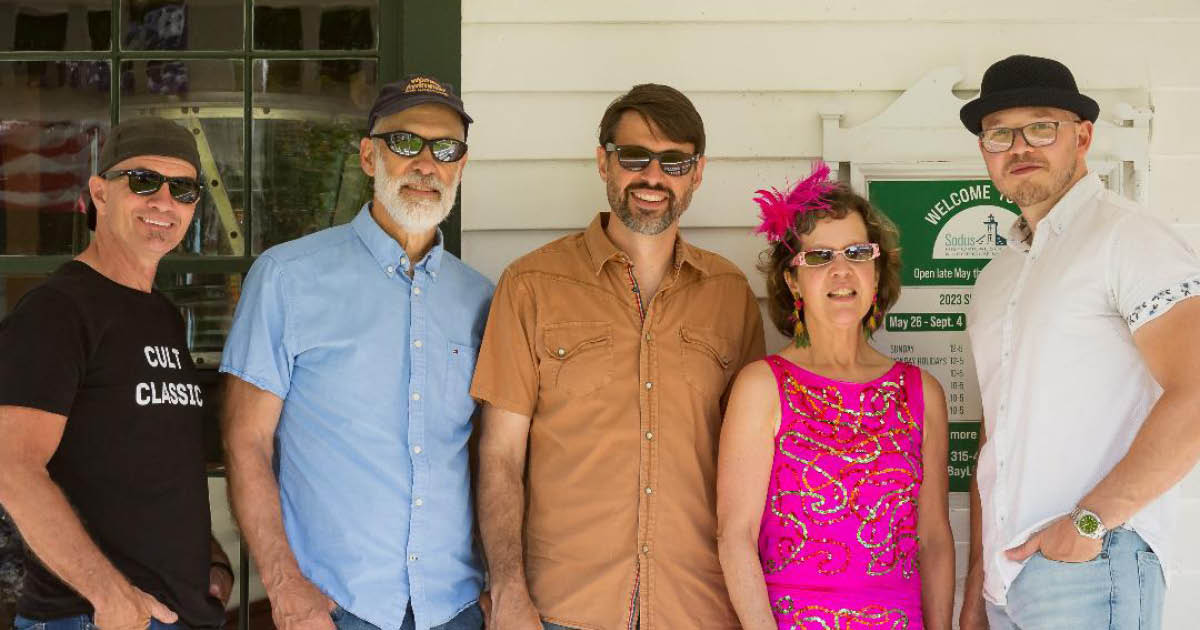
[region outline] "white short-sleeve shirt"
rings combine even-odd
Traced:
[[[1023,219],[1016,222],[1009,235],[1009,247],[988,264],[976,282],[967,324],[980,383],[987,436],[976,471],[983,510],[984,596],[990,603],[1004,605],[1008,588],[1023,566],[1004,557],[1004,551],[1021,543],[1051,520],[1066,514],[1123,458],[1161,391],[1133,343],[1133,332],[1184,299],[1200,294],[1200,260],[1179,235],[1129,201],[1105,189],[1097,176],[1090,173],[1074,185],[1031,234]],[[1171,559],[1170,534],[1177,494],[1174,488],[1139,511],[1125,524],[1139,533],[1169,568]]]

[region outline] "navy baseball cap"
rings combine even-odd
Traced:
[[[473,120],[465,111],[461,98],[455,93],[452,85],[427,75],[409,75],[403,80],[387,84],[382,87],[369,113],[366,133],[370,134],[378,119],[418,105],[430,103],[445,105],[459,114],[464,124],[464,132]]]

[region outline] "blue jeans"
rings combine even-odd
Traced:
[[[93,623],[91,615],[79,615],[42,621],[34,620],[17,615],[14,620],[13,626],[14,630],[97,630],[98,626]],[[168,624],[152,618],[148,630],[184,630],[184,626],[179,623]]]
[[[452,619],[444,624],[431,628],[431,630],[483,630],[483,618],[482,611],[478,604],[474,603],[466,608]],[[378,627],[356,616],[338,605],[330,614],[338,630],[380,630]],[[415,630],[414,614],[410,605],[399,630]]]
[[[1129,529],[1117,528],[1105,536],[1101,554],[1091,561],[1079,563],[1066,563],[1049,560],[1039,552],[1030,558],[1009,589],[1005,607],[987,603],[987,614],[991,630],[1157,630],[1161,628],[1165,586],[1162,568],[1157,557],[1137,534]]]

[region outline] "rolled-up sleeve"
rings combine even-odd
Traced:
[[[1154,217],[1138,213],[1127,218],[1118,226],[1108,272],[1113,298],[1120,313],[1132,332],[1161,315],[1183,300],[1200,295],[1200,259],[1179,234]]]

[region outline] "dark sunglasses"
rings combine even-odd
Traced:
[[[652,161],[658,160],[661,170],[669,176],[679,176],[686,175],[698,161],[699,156],[679,151],[668,151],[657,153],[636,145],[616,145],[610,142],[605,144],[606,153],[616,152],[618,162],[624,169],[634,172],[642,171],[649,166]]]
[[[824,248],[807,250],[803,250],[796,254],[791,263],[794,266],[818,267],[831,263],[839,253],[849,261],[856,262],[866,262],[876,258],[881,254],[877,243],[863,243],[848,246],[840,250]]]
[[[464,142],[453,138],[427,139],[408,131],[394,131],[375,134],[368,136],[374,139],[382,139],[392,152],[402,157],[410,158],[417,156],[427,144],[434,159],[441,162],[450,163],[460,161],[465,155],[469,146]]]
[[[168,184],[171,197],[184,204],[192,204],[197,202],[204,187],[202,183],[196,179],[184,177],[168,177],[155,171],[147,169],[131,169],[125,170],[107,171],[100,176],[108,180],[124,176],[128,176],[128,186],[133,193],[144,196],[155,194],[162,186],[164,182]]]

